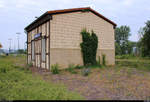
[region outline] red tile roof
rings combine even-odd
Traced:
[[[96,11],[92,9],[89,7],[85,7],[83,8],[76,8],[68,9],[58,10],[48,11],[41,16],[36,20],[26,27],[25,30],[29,29],[27,28],[33,25],[32,24],[36,23],[37,21],[41,19],[45,16],[49,14],[50,15],[55,14],[59,14],[72,12],[76,12],[86,10],[88,10],[92,12],[96,15],[103,19],[111,24],[115,27],[118,25],[116,24],[112,21],[102,15]]]
[[[79,11],[84,10],[88,10],[92,12],[98,16],[102,18],[110,23],[115,26],[117,26],[117,24],[116,24],[112,21],[102,15],[96,11],[90,8],[91,7],[86,7],[84,8],[75,8],[69,9],[59,10],[49,11],[46,13],[50,14],[54,14],[65,13]]]

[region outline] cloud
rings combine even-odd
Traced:
[[[4,8],[5,6],[4,2],[1,0],[0,3],[0,8]]]
[[[64,9],[70,8],[85,7],[89,7],[89,6],[97,11],[106,17],[117,23],[118,26],[123,25],[127,25],[131,27],[132,34],[133,35],[129,38],[134,41],[137,41],[137,31],[138,31],[140,27],[144,26],[144,24],[150,17],[148,13],[146,12],[150,12],[150,6],[149,8],[150,1],[148,0],[0,0],[0,6],[1,20],[0,18],[1,27],[0,34],[4,34],[3,40],[1,36],[0,39],[1,42],[4,43],[5,49],[9,45],[5,44],[8,40],[8,36],[10,38],[14,38],[14,34],[17,32],[24,32],[24,27],[31,23],[31,22],[36,19],[33,17],[38,16],[39,16],[46,12],[47,11],[51,10]],[[25,37],[23,33],[21,38],[26,39],[26,35]]]

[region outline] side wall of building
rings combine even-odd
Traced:
[[[97,57],[97,59],[99,55],[102,59],[102,54],[104,54],[106,55],[106,59],[107,65],[114,65],[115,63],[115,54],[114,35],[114,26],[103,19],[90,12],[76,12],[72,13],[58,14],[52,16],[51,24],[50,37],[51,40],[50,41],[50,64],[52,65],[57,63],[63,68],[67,67],[70,64],[83,64],[81,51],[80,46],[81,41],[82,43],[82,37],[80,34],[81,30],[85,27],[88,31],[95,30],[93,31],[97,34],[99,41]]]
[[[36,28],[29,32],[28,33],[28,63],[34,63],[32,64],[36,67],[49,69],[50,65],[49,67],[50,59],[49,61],[50,57],[50,51],[49,53],[50,49],[50,38],[49,34],[50,30],[50,21],[48,21],[44,23]],[[39,33],[42,33],[42,36],[46,36],[46,50],[45,48],[46,52],[46,60],[44,63],[41,59],[41,47],[42,47],[41,43],[41,39],[38,40],[34,40],[34,36]],[[35,56],[33,61],[32,59],[32,41],[34,41],[35,49]]]

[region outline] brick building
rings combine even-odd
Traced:
[[[49,69],[51,65],[58,63],[61,69],[62,68],[66,68],[69,64],[73,64],[77,65],[78,64],[83,65],[80,43],[82,42],[82,37],[80,33],[81,32],[83,28],[85,28],[90,31],[93,30],[97,35],[99,40],[99,44],[97,54],[97,56],[102,56],[102,54],[106,54],[106,61],[107,65],[114,65],[115,63],[115,39],[114,30],[116,26],[116,24],[94,10],[88,7],[86,8],[79,8],[67,9],[61,10],[49,11],[45,13],[36,20],[29,25],[25,29],[27,33],[27,59],[28,63],[33,63],[33,65],[39,68],[44,68]]]

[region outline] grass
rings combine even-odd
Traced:
[[[83,66],[71,64],[67,66],[69,67],[64,70],[65,71],[66,71],[72,74],[82,74],[83,76],[87,76],[91,73],[90,72],[86,70],[89,69],[89,70],[92,69],[97,69],[105,67],[99,64],[93,65]]]
[[[51,70],[53,74],[59,74],[59,66],[60,65],[56,64],[51,66]]]
[[[124,58],[116,59],[116,66],[112,67],[108,66],[97,66],[99,65],[84,67],[85,66],[75,65],[69,65],[67,70],[63,71],[60,72],[57,76],[53,75],[54,74],[48,76],[51,77],[46,81],[45,81],[40,77],[42,76],[33,76],[31,72],[27,68],[26,70],[27,67],[25,63],[26,57],[24,56],[16,56],[18,57],[11,56],[5,57],[7,56],[2,56],[4,57],[0,57],[0,100],[76,100],[85,99],[77,93],[71,92],[67,90],[66,86],[78,90],[80,90],[76,92],[81,92],[83,96],[87,96],[88,93],[91,96],[93,96],[93,91],[97,89],[99,93],[93,98],[97,97],[99,99],[114,99],[114,96],[119,97],[121,100],[124,96],[127,99],[149,99],[150,85],[150,61],[148,58],[132,57]],[[84,68],[90,68],[90,74],[86,77],[82,75],[82,70],[84,70]],[[59,83],[55,83],[55,84],[51,82],[50,78],[54,79],[53,78],[59,81]],[[60,81],[58,77],[62,78],[61,83]],[[66,74],[61,74],[61,73],[65,73]],[[89,71],[84,71],[87,72]]]
[[[59,84],[52,84],[54,83],[44,81],[41,77],[37,76],[33,76],[31,71],[25,69],[25,63],[26,57],[24,56],[19,56],[15,57],[11,56],[5,57],[7,56],[2,56],[4,57],[0,57],[0,100],[75,100],[84,99],[83,97],[76,93],[68,91],[64,85]]]
[[[135,68],[139,70],[148,71],[150,71],[150,60],[149,59],[145,59],[137,57],[137,58],[123,59],[117,59],[116,62],[116,67],[122,67]]]
[[[148,63],[150,60],[146,59],[141,59],[139,58],[135,59],[129,58],[131,59],[117,59],[116,63],[117,62],[116,66],[102,66],[101,68],[97,67],[93,68],[94,67],[87,67],[90,68],[91,72],[89,75],[85,73],[85,75],[83,75],[82,70],[84,70],[84,68],[77,70],[80,72],[79,73],[74,75],[71,73],[66,71],[62,76],[60,74],[60,78],[62,78],[61,82],[64,83],[68,87],[73,88],[79,92],[87,98],[92,99],[98,99],[102,100],[102,99],[106,100],[110,99],[111,100],[119,100],[117,99],[125,100],[123,99],[130,100],[144,100],[149,98],[150,86],[150,76],[149,71],[143,70],[145,69],[140,69],[143,64],[143,63],[150,64]],[[137,59],[139,59],[138,65],[134,65],[136,62],[137,64]],[[142,66],[146,69],[148,69],[150,67],[144,66]],[[126,63],[127,60],[130,64]],[[140,73],[143,72],[145,73]]]
[[[79,72],[75,71],[76,67],[74,64],[70,64],[66,70],[67,71],[73,74],[77,74]]]

